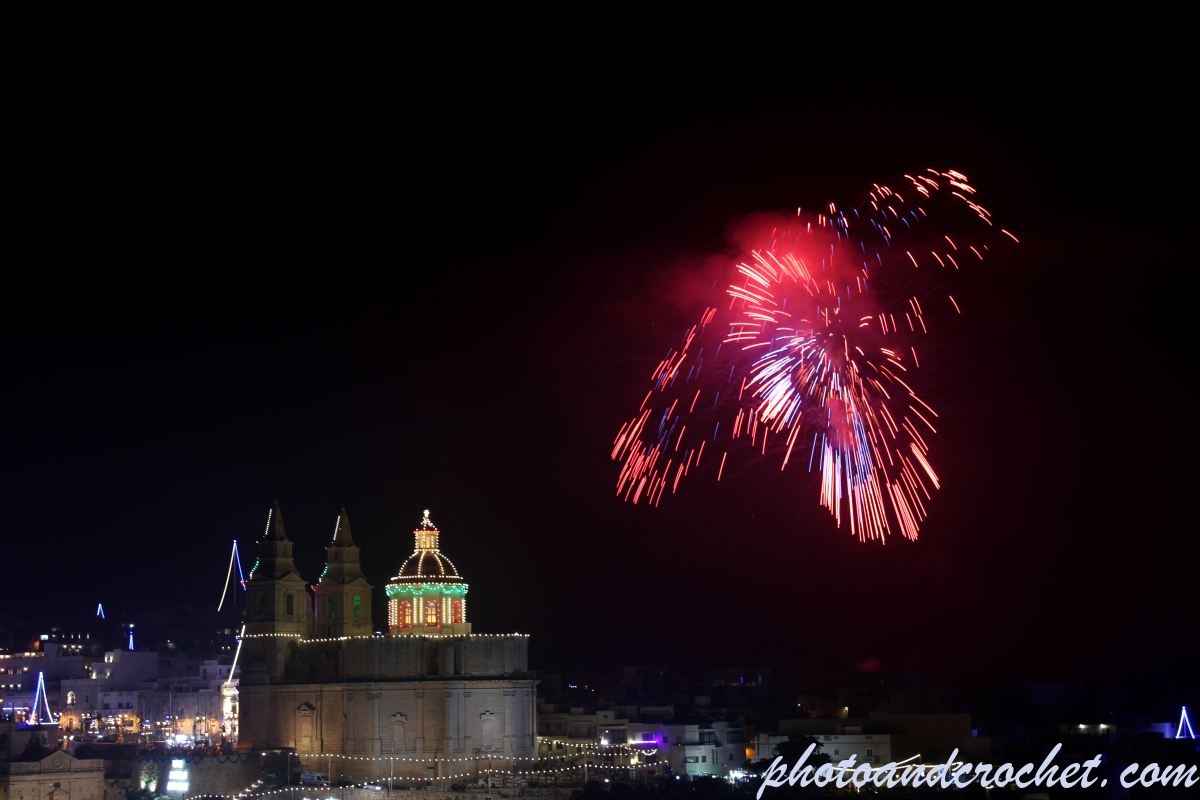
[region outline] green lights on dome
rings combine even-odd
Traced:
[[[448,583],[430,582],[421,584],[388,584],[385,589],[387,597],[422,595],[427,591],[432,592],[440,592],[447,595],[456,595],[465,596],[468,591],[468,584],[462,583]]]

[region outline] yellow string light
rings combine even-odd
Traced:
[[[252,794],[246,792],[236,795],[228,795],[206,794],[190,795],[184,800],[199,800],[203,798],[223,798],[227,800],[243,800],[244,798],[263,797],[294,791],[297,787],[288,787],[267,792]],[[543,775],[552,773],[565,772],[582,769],[584,765],[573,765],[559,769],[521,772],[509,770],[489,770],[490,774],[533,775]],[[435,781],[465,777],[479,777],[479,773],[461,773],[436,777]],[[410,780],[429,781],[427,777],[414,778],[410,777],[394,776],[392,780]],[[375,783],[378,779],[351,785],[345,788],[361,788],[369,783]],[[323,789],[314,788],[310,789],[301,788],[301,791],[318,791],[333,787],[323,787]]]
[[[383,634],[322,638],[305,638],[286,633],[261,633],[257,634],[245,634],[235,638],[239,640],[244,639],[271,638],[283,638],[292,639],[301,644],[310,643],[328,643],[362,639],[376,640],[395,639],[443,639],[450,638],[459,639],[482,638],[529,638],[529,635],[516,633],[506,634],[419,634],[387,635]]]

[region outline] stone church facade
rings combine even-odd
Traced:
[[[373,634],[370,613],[373,587],[366,583],[344,508],[327,551],[327,566],[311,594],[293,562],[292,547],[276,504],[247,583],[246,619],[240,654],[239,746],[261,750],[290,749],[302,758],[308,770],[337,772],[355,778],[387,776],[418,778],[473,774],[473,763],[492,757],[493,766],[536,755],[536,681],[528,669],[526,636],[474,634],[466,618],[466,584],[439,546],[439,533],[427,516],[414,532],[416,548],[387,586],[389,622],[386,635]]]

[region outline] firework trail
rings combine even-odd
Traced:
[[[760,231],[719,304],[708,308],[659,363],[651,378],[653,384],[637,413],[620,428],[611,456],[622,463],[616,492],[626,500],[658,504],[668,487],[673,494],[688,473],[704,469],[720,478],[750,460],[781,456],[781,470],[790,466],[820,472],[820,503],[861,540],[880,539],[896,531],[914,541],[939,479],[928,457],[930,435],[936,433],[937,413],[918,396],[920,365],[918,349],[934,318],[962,311],[944,287],[955,271],[983,258],[987,245],[971,238],[975,232],[994,231],[989,213],[972,199],[975,192],[961,173],[930,170],[872,186],[848,212],[829,204],[828,213],[787,218]]]

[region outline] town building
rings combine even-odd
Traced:
[[[101,741],[118,739],[208,743],[236,738],[237,679],[230,664],[221,664],[218,659],[192,658],[176,654],[164,655],[147,651],[114,650],[105,652],[103,659],[90,665],[90,677],[62,679],[58,693],[59,723],[68,735],[83,733],[100,737]]]
[[[687,714],[677,717],[672,706],[628,707],[592,709],[581,707],[563,708],[547,703],[540,706],[538,715],[539,755],[544,758],[563,758],[574,764],[628,771],[631,778],[665,773],[669,768],[682,777],[714,776],[725,777],[742,767],[754,754],[741,720],[732,722],[700,714]]]
[[[317,771],[331,770],[356,778],[386,776],[417,778],[470,774],[490,756],[494,766],[536,755],[534,724],[537,681],[528,669],[526,635],[472,633],[466,614],[467,584],[440,549],[439,532],[426,514],[415,531],[416,549],[387,586],[389,615],[387,634],[374,634],[370,614],[372,590],[361,572],[360,553],[343,508],[327,551],[327,565],[315,588],[315,604],[305,603],[307,583],[296,568],[279,508],[276,504],[247,583],[247,613],[240,655],[239,746],[257,750],[288,749]]]
[[[31,724],[9,721],[0,721],[0,800],[105,800],[104,763],[102,759],[77,759],[65,751],[54,749],[59,740],[58,726],[54,724]]]
[[[3,699],[3,714],[25,717],[33,706],[40,676],[52,706],[59,704],[60,683],[65,679],[81,677],[86,674],[87,662],[92,660],[83,654],[84,645],[45,641],[36,641],[33,650],[0,655],[0,695]]]

